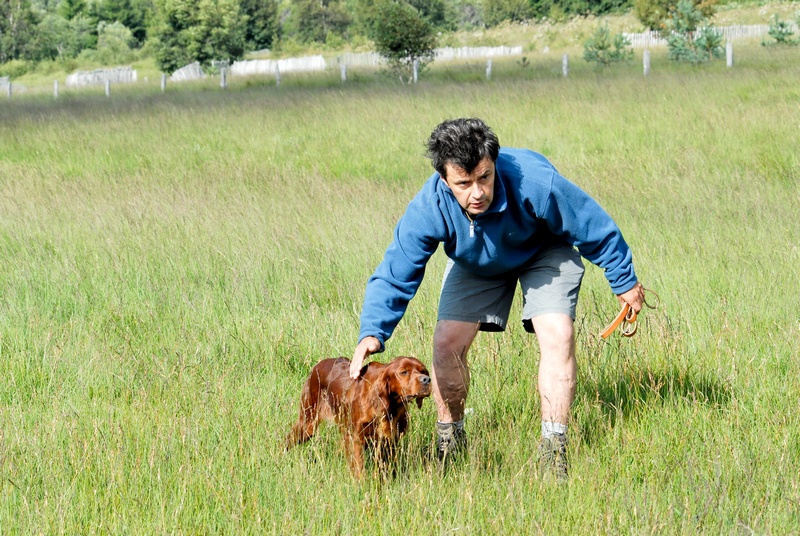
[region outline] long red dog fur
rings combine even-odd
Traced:
[[[420,408],[423,399],[431,395],[431,380],[427,368],[415,357],[399,357],[387,364],[372,361],[363,367],[359,379],[354,380],[349,377],[350,360],[341,357],[322,360],[314,366],[302,389],[299,417],[284,441],[286,449],[309,440],[314,434],[321,420],[333,421],[341,428],[349,466],[356,477],[361,478],[364,467],[364,450],[372,447],[376,456],[381,459],[390,454],[408,427],[408,403],[415,400]]]

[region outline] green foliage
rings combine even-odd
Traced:
[[[101,22],[98,29],[98,41],[96,49],[86,49],[80,56],[80,58],[101,65],[118,65],[130,63],[135,59],[136,56],[132,48],[135,41],[132,31],[119,22],[109,23]]]
[[[455,0],[453,4],[453,11],[457,28],[469,30],[485,26],[483,11],[483,4],[481,0]]]
[[[0,77],[8,77],[12,79],[22,76],[29,72],[31,66],[29,62],[24,60],[11,60],[4,63],[0,63]]]
[[[483,8],[484,20],[487,26],[495,26],[505,21],[516,22],[522,22],[531,18],[534,13],[528,0],[483,0]]]
[[[0,64],[15,59],[34,59],[35,47],[32,46],[35,38],[35,32],[38,22],[37,17],[31,8],[29,0],[0,0]]]
[[[762,45],[766,46],[775,45],[785,45],[794,46],[800,44],[800,39],[794,38],[794,31],[793,26],[790,22],[781,20],[778,14],[776,12],[770,20],[768,35],[775,40],[772,42],[762,41]],[[800,26],[800,15],[797,16],[797,25]]]
[[[712,59],[724,57],[721,32],[708,23],[706,17],[698,7],[689,0],[680,0],[676,6],[666,27],[668,52],[669,60],[699,64]]]
[[[251,50],[258,50],[266,48],[271,48],[280,37],[281,33],[281,29],[278,17],[278,0],[241,0],[241,6],[242,12],[247,18],[246,36],[247,48]]]
[[[134,46],[141,46],[147,38],[147,13],[153,10],[151,0],[103,0],[99,2],[90,3],[89,12],[90,16],[96,23],[99,36],[100,23],[110,24],[118,22],[130,29],[134,38]]]
[[[58,5],[58,9],[57,10],[58,14],[68,20],[70,20],[80,15],[85,15],[87,10],[87,4],[85,0],[61,0]]]
[[[607,24],[601,24],[594,33],[584,44],[584,52],[583,57],[586,62],[593,62],[602,67],[606,67],[611,64],[632,61],[634,53],[632,49],[630,40],[621,33],[617,33],[612,37]]]
[[[160,0],[157,4],[159,21],[155,34],[154,48],[158,65],[165,72],[171,73],[187,64],[197,61],[208,67],[213,60],[234,60],[243,57],[246,41],[246,17],[242,14],[238,0]]]
[[[386,59],[389,71],[399,77],[401,81],[411,82],[412,78],[413,64],[417,62],[419,74],[433,60],[436,43],[436,36],[433,29],[419,14],[414,8],[403,2],[386,1],[378,7],[378,19],[375,25],[373,37],[377,52]]]
[[[655,31],[664,31],[670,18],[677,8],[677,4],[676,0],[633,0],[633,10],[639,20],[648,28]],[[705,17],[710,17],[714,14],[718,0],[693,0],[694,7]]]
[[[91,22],[87,16],[80,14],[68,20],[58,14],[47,13],[37,27],[36,37],[31,44],[31,54],[37,61],[74,58],[83,50],[95,45],[96,39],[92,34]]]
[[[292,0],[292,25],[300,41],[304,43],[325,43],[329,34],[343,36],[347,32],[351,19],[340,0]]]
[[[454,6],[444,0],[406,0],[408,4],[415,8],[425,21],[437,30],[447,31],[456,29]]]

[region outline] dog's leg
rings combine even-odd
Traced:
[[[292,428],[285,441],[285,449],[287,450],[296,445],[301,444],[309,440],[315,433],[319,423],[319,405],[322,401],[319,400],[320,391],[318,383],[313,381],[313,374],[304,386],[301,397],[301,405],[299,418]]]
[[[359,480],[362,478],[364,467],[364,444],[362,439],[358,435],[358,434],[348,430],[344,434],[344,443],[348,464],[355,478]]]

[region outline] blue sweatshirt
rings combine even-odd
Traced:
[[[383,344],[389,339],[422,281],[427,263],[441,242],[447,256],[461,267],[485,277],[501,277],[523,266],[544,249],[553,245],[564,244],[576,247],[582,256],[603,269],[613,293],[621,294],[631,289],[637,282],[632,261],[632,255],[618,227],[606,212],[589,195],[560,175],[549,161],[540,154],[524,149],[501,148],[497,161],[493,201],[487,211],[474,217],[473,225],[438,172],[433,174],[410,203],[395,229],[393,241],[388,248],[383,260],[367,283],[361,318],[359,341],[367,336],[374,336]]]

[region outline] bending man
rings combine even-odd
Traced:
[[[441,242],[447,257],[433,342],[433,386],[437,412],[437,453],[442,461],[465,447],[464,410],[470,382],[467,353],[478,331],[504,331],[517,283],[523,292],[523,327],[537,336],[540,349],[538,385],[542,415],[542,441],[539,446],[539,470],[560,480],[567,479],[567,427],[576,387],[574,320],[579,290],[584,271],[581,256],[602,268],[613,292],[638,313],[645,297],[634,271],[632,255],[617,225],[594,199],[559,174],[543,156],[529,150],[500,147],[497,137],[483,121],[472,118],[445,121],[435,128],[426,145],[435,172],[411,202],[395,228],[394,239],[366,287],[359,340],[352,362],[350,374],[356,379],[366,357],[382,351],[422,281],[426,264]]]

